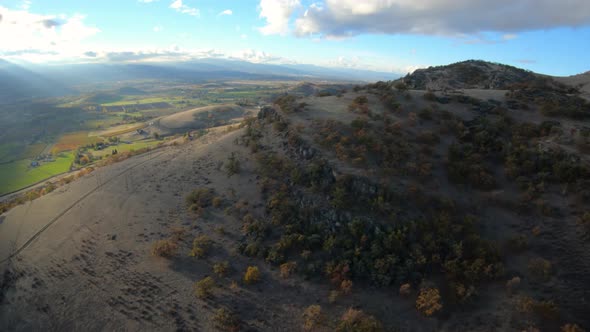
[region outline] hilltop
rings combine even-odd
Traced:
[[[518,84],[529,83],[539,79],[540,76],[532,72],[506,65],[478,60],[469,60],[443,66],[431,67],[424,69],[419,69],[401,79],[410,89],[429,90],[472,89],[488,89],[507,90]]]

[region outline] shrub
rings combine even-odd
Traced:
[[[328,296],[328,302],[331,303],[335,303],[339,296],[340,296],[340,292],[337,290],[331,290]]]
[[[280,274],[281,278],[289,278],[295,270],[297,266],[297,263],[292,261],[293,262],[288,262],[280,265]]]
[[[153,244],[151,251],[152,255],[162,257],[170,257],[175,255],[177,251],[178,247],[178,246],[177,242],[171,239],[161,239],[163,240],[159,240]]]
[[[545,259],[541,258],[535,258],[530,260],[528,265],[528,269],[531,274],[535,277],[545,281],[549,279],[552,273],[552,266],[551,262]]]
[[[433,315],[442,309],[441,299],[440,294],[438,289],[434,288],[426,288],[421,290],[418,297],[416,301],[416,306],[417,310],[426,316],[431,316]]]
[[[382,324],[374,317],[363,312],[363,311],[350,308],[343,315],[336,329],[337,332],[379,332],[383,330]]]
[[[506,288],[509,293],[511,294],[513,293],[519,288],[521,281],[520,277],[513,277],[513,278],[509,280],[506,284]]]
[[[347,294],[345,295],[351,294],[352,290],[353,282],[350,280],[343,280],[340,285],[340,288],[343,294]]]
[[[561,328],[561,332],[585,332],[585,330],[576,324],[568,324],[570,323],[563,325]]]
[[[193,241],[193,247],[190,253],[190,256],[194,257],[201,258],[205,257],[208,251],[211,247],[212,245],[212,241],[208,236],[204,235],[198,235]]]
[[[228,261],[222,261],[224,262],[219,262],[214,264],[213,266],[213,270],[215,274],[216,274],[220,277],[224,277],[228,272],[230,268],[230,265]]]
[[[260,272],[257,266],[249,266],[246,271],[243,279],[246,284],[253,284],[259,281],[260,279]]]
[[[225,166],[228,177],[230,177],[235,174],[239,173],[241,169],[240,162],[237,158],[235,154],[235,153],[232,152]]]
[[[213,317],[214,322],[216,327],[217,328],[223,331],[231,331],[229,332],[239,331],[240,327],[240,321],[238,317],[233,312],[229,310],[224,308],[219,308],[215,313]]]
[[[216,285],[215,282],[213,278],[209,276],[207,276],[194,284],[195,294],[197,297],[202,299],[207,298],[211,295],[213,289]]]
[[[399,294],[402,296],[409,296],[411,293],[412,289],[411,284],[407,283],[400,285]]]
[[[223,198],[218,196],[216,197],[214,197],[211,202],[212,206],[216,208],[220,207],[223,203]]]
[[[320,305],[311,305],[305,309],[303,315],[303,321],[304,319],[303,328],[304,331],[311,331],[315,328],[320,325],[325,318],[323,317],[322,310]]]
[[[407,91],[408,90],[408,86],[404,83],[403,82],[399,82],[395,84],[395,87],[398,91],[403,92]]]
[[[423,98],[428,101],[436,101],[436,95],[431,91],[426,91],[428,92],[424,93]]]
[[[590,211],[587,211],[580,216],[577,221],[579,225],[581,225],[583,228],[583,232],[585,236],[589,236],[590,234]]]
[[[202,212],[204,208],[211,206],[213,195],[213,190],[208,188],[199,188],[201,189],[196,189],[191,192],[186,198],[186,202],[190,210],[197,212]]]

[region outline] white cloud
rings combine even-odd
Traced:
[[[153,31],[157,33],[162,31],[163,29],[164,28],[160,25],[157,25],[153,27]]]
[[[138,0],[138,2],[143,3],[152,3],[160,0]]]
[[[227,9],[223,11],[218,14],[218,16],[222,16],[226,15],[228,16],[233,15],[233,11],[229,9]]]
[[[24,10],[11,10],[0,6],[0,53],[22,54],[37,58],[60,55],[59,56],[80,54],[84,41],[100,32],[99,28],[87,26],[84,22],[86,16],[82,15],[64,16],[34,14]]]
[[[21,3],[21,8],[26,11],[29,9],[30,9],[31,5],[32,5],[32,1],[28,0],[24,0],[22,4]]]
[[[261,0],[259,6],[260,12],[259,16],[267,21],[264,27],[259,28],[260,32],[265,35],[278,34],[285,35],[289,30],[289,23],[291,16],[297,8],[301,8],[301,4],[299,0]]]
[[[506,41],[511,40],[518,38],[518,35],[516,34],[504,34],[502,37],[502,39]]]
[[[246,49],[236,52],[232,53],[229,57],[231,59],[243,60],[254,63],[263,63],[286,64],[291,64],[296,63],[295,61],[278,56],[272,55],[265,52],[251,49]]]
[[[169,7],[175,10],[180,13],[186,14],[192,16],[199,17],[200,13],[199,9],[191,7],[187,5],[183,4],[183,0],[176,0],[171,3]]]
[[[296,15],[295,12],[301,5],[299,0],[261,0],[259,6],[261,10],[260,16],[267,21],[267,25],[259,30],[264,34],[284,34],[288,32],[290,23],[294,23],[294,31],[297,36],[348,37],[360,34],[415,34],[457,36],[464,34],[471,35],[484,32],[497,32],[504,33],[507,41],[516,37],[516,32],[563,27],[577,27],[590,25],[590,0],[569,0],[565,1],[545,0],[426,0],[326,0],[313,3]]]

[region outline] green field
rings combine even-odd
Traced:
[[[104,103],[100,104],[103,106],[122,106],[133,105],[144,104],[159,103],[163,102],[168,103],[173,103],[182,100],[182,97],[154,97],[137,99],[136,97],[122,100],[114,102]]]
[[[15,191],[44,180],[58,174],[69,171],[70,166],[74,159],[73,153],[63,153],[53,162],[43,162],[39,167],[30,167],[31,160],[27,159],[19,160],[11,163],[0,165],[0,195]]]
[[[110,146],[102,150],[97,151],[93,150],[92,153],[95,156],[99,156],[103,157],[111,154],[112,150],[116,149],[119,153],[134,150],[139,150],[148,147],[154,147],[163,142],[158,140],[153,140],[144,140],[133,142],[130,144],[120,143],[116,146]]]

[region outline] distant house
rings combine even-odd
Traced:
[[[37,161],[32,161],[30,165],[32,167],[36,167],[40,166],[39,162]]]

